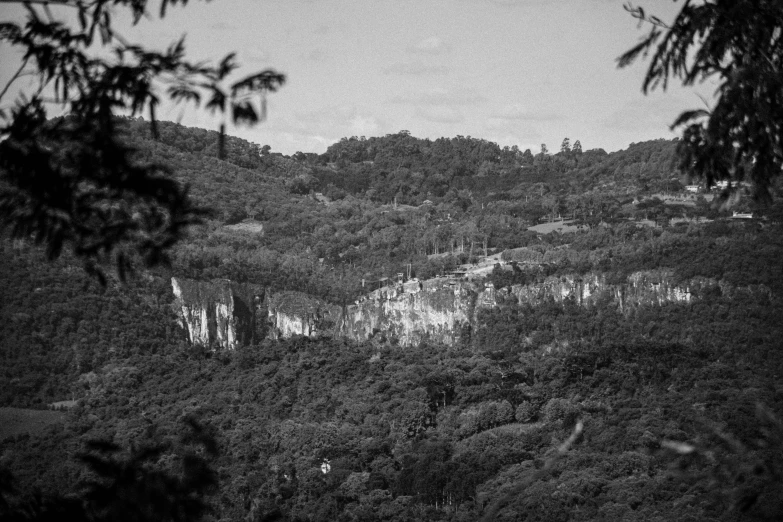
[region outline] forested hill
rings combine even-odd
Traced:
[[[658,238],[664,230],[645,230],[628,221],[713,218],[732,213],[695,196],[687,205],[666,205],[658,197],[664,192],[680,197],[685,193],[673,167],[676,142],[660,140],[631,145],[627,150],[609,154],[599,149],[580,152],[578,147],[552,155],[535,155],[470,137],[430,140],[416,138],[404,132],[377,138],[348,138],[334,144],[322,155],[298,153],[288,157],[238,138],[226,138],[227,161],[216,159],[218,133],[159,121],[159,141],[152,140],[148,122],[127,119],[128,136],[146,159],[168,163],[177,177],[189,185],[196,202],[213,210],[212,218],[174,250],[174,272],[179,276],[197,279],[226,278],[271,286],[274,290],[302,290],[337,304],[361,295],[361,280],[379,280],[409,269],[414,277],[429,278],[485,254],[523,246],[546,250],[574,243],[581,250],[606,249],[606,255],[591,258],[614,259],[618,268],[629,254],[639,259],[645,243]],[[558,216],[572,217],[583,232],[543,236],[530,227]],[[607,266],[558,266],[557,270],[581,271]],[[656,256],[647,256],[641,265],[655,265]],[[751,202],[743,201],[737,209],[754,210]],[[714,275],[696,267],[693,275]],[[705,241],[690,236],[682,242]]]
[[[226,158],[229,163],[286,180],[288,188],[295,193],[321,192],[333,199],[349,194],[383,203],[392,202],[396,197],[398,203],[416,205],[428,200],[435,202],[467,197],[478,200],[524,199],[527,193],[568,195],[579,194],[598,188],[615,195],[622,195],[680,189],[682,185],[674,163],[675,141],[657,140],[630,145],[628,149],[608,154],[601,148],[582,151],[581,146],[570,147],[555,154],[535,154],[481,139],[460,136],[435,140],[416,138],[406,131],[381,137],[350,137],[333,144],[322,154],[298,152],[290,157],[272,152],[270,148],[233,137],[226,137]],[[159,121],[159,141],[181,151],[204,156],[217,157],[218,132]],[[129,123],[133,136],[147,138],[151,136],[148,122],[132,119]]]
[[[404,130],[399,133],[377,138],[345,138],[329,147],[326,153],[318,158],[333,163],[340,174],[356,175],[363,172],[370,180],[371,196],[381,201],[394,197],[406,203],[417,204],[424,198],[441,198],[451,190],[466,189],[477,196],[503,200],[535,187],[545,193],[550,191],[562,194],[577,193],[602,185],[610,185],[620,192],[636,189],[646,190],[662,188],[674,175],[672,162],[675,143],[662,140],[630,146],[629,150],[609,155],[602,149],[582,151],[581,147],[564,149],[554,155],[540,154],[533,155],[530,150],[521,151],[516,147],[502,147],[486,140],[460,136],[434,140],[414,138]],[[318,178],[350,191],[350,179],[340,184],[340,177],[317,171]]]
[[[347,521],[466,520],[781,520],[783,351],[780,202],[763,209],[742,194],[729,209],[713,194],[686,194],[672,166],[675,142],[649,141],[609,155],[601,150],[533,155],[471,138],[424,140],[402,133],[379,138],[341,140],[324,154],[287,157],[239,139],[227,138],[228,161],[217,159],[217,133],[160,122],[160,140],[152,140],[146,121],[127,120],[127,134],[141,159],[165,163],[213,215],[176,244],[171,268],[142,273],[131,282],[100,287],[70,254],[50,263],[32,241],[0,242],[0,406],[37,407],[62,401],[73,408],[50,428],[0,434],[0,466],[14,473],[25,510],[24,491],[76,496],[94,476],[75,460],[88,441],[103,440],[125,447],[177,440],[183,419],[197,418],[215,434],[219,454],[212,463],[220,482],[208,502],[217,520]],[[574,299],[523,302],[498,298],[493,308],[481,310],[454,346],[440,346],[430,338],[404,349],[378,329],[366,342],[296,337],[217,351],[190,345],[177,321],[170,277],[253,283],[271,296],[292,289],[340,307],[368,293],[361,280],[379,283],[405,270],[422,281],[449,272],[478,263],[488,268],[481,288],[503,288],[598,274],[609,286],[639,271],[661,269],[674,284],[704,277],[712,282],[692,300],[659,302],[622,311],[610,297],[582,307]],[[174,472],[175,454],[142,462],[145,469]],[[143,498],[127,480],[119,498]],[[734,219],[735,209],[753,213],[753,219]],[[562,456],[557,449],[566,439],[573,444]]]

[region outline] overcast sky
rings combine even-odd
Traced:
[[[584,149],[601,148],[611,151],[626,148],[630,143],[675,135],[667,127],[683,109],[704,106],[695,91],[672,88],[666,93],[641,94],[644,64],[618,71],[615,59],[646,33],[624,10],[622,0],[214,0],[208,3],[192,2],[185,8],[170,8],[165,20],[143,20],[137,27],[120,30],[128,39],[160,48],[185,33],[190,58],[216,59],[235,49],[247,74],[270,66],[288,75],[288,83],[269,98],[269,120],[253,128],[232,128],[228,132],[287,154],[299,151],[320,152],[343,136],[379,136],[405,129],[418,137],[471,136],[538,152],[542,142],[556,152],[564,137],[581,141]],[[160,111],[159,118],[215,129],[217,122],[191,108],[172,107]],[[682,3],[643,0],[637,3],[671,21]],[[0,53],[2,77],[8,77],[11,61],[6,48]],[[700,89],[701,94],[712,94],[713,87]],[[4,6],[6,17],[14,15]]]

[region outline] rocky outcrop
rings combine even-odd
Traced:
[[[270,295],[266,304],[267,309],[268,329],[267,337],[273,339],[287,338],[297,335],[315,337],[326,334],[333,335],[335,326],[340,319],[340,308],[303,293],[290,291]]]
[[[539,283],[496,289],[492,286],[464,280],[444,278],[387,287],[375,291],[345,309],[338,334],[361,342],[379,334],[403,346],[413,346],[425,340],[450,345],[456,344],[466,329],[474,325],[477,312],[482,309],[493,308],[510,299],[520,304],[537,306],[549,300],[561,303],[570,300],[581,306],[592,306],[601,298],[613,302],[625,311],[640,306],[661,305],[665,303],[689,303],[707,288],[719,288],[718,282],[704,278],[696,278],[683,283],[676,283],[672,273],[664,270],[634,273],[621,283],[609,283],[604,275],[592,273],[581,276],[548,277]]]
[[[451,279],[434,279],[420,282],[415,280],[374,291],[345,309],[338,331],[339,335],[362,342],[379,334],[403,346],[413,346],[425,340],[447,344],[455,344],[460,338],[462,327],[471,323],[478,294],[476,285]]]
[[[526,285],[516,285],[500,293],[506,296],[511,295],[521,304],[538,305],[549,299],[559,302],[570,300],[581,306],[593,305],[601,298],[609,299],[615,303],[624,311],[640,306],[661,305],[667,303],[689,303],[708,289],[724,289],[715,280],[704,278],[694,278],[684,282],[677,282],[672,272],[667,270],[634,272],[622,283],[608,283],[605,274],[589,273],[581,276],[569,275],[548,277],[543,282]]]
[[[340,318],[340,308],[300,292],[282,292],[271,295],[260,285],[235,283],[229,280],[197,281],[179,278],[171,278],[172,288],[175,298],[174,306],[181,326],[191,344],[224,349],[232,349],[238,346],[255,344],[266,338],[273,339],[287,338],[297,335],[315,337],[324,334],[332,335]]]
[[[440,278],[424,281],[415,280],[382,288],[364,296],[353,304],[342,308],[299,292],[266,293],[257,285],[238,285],[226,280],[211,282],[197,282],[172,278],[172,284],[181,321],[192,343],[227,348],[257,342],[262,338],[279,339],[300,335],[310,337],[326,335],[346,338],[361,342],[375,338],[382,338],[405,347],[414,346],[424,341],[454,345],[475,325],[478,312],[510,301],[535,306],[550,300],[557,302],[571,301],[580,306],[593,306],[601,300],[617,305],[624,313],[641,306],[656,306],[668,303],[689,303],[710,292],[730,295],[739,290],[711,279],[698,277],[679,282],[670,270],[637,271],[620,282],[608,281],[604,274],[594,273],[548,277],[537,283],[500,289],[474,281],[452,278]]]
[[[253,344],[265,336],[266,310],[261,306],[264,300],[264,288],[258,285],[234,283],[228,280],[218,280],[208,282],[171,278],[172,288],[175,297],[174,308],[191,344],[215,348],[232,349],[239,345]]]

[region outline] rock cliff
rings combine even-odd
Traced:
[[[240,285],[227,280],[219,280],[208,282],[171,278],[172,288],[175,297],[174,306],[182,327],[187,333],[187,338],[191,344],[217,348],[232,349],[239,345],[251,344],[265,336],[266,310],[261,307],[264,300],[264,289],[258,285],[248,284]]]
[[[516,285],[498,292],[502,295],[512,295],[521,304],[537,305],[548,299],[560,302],[570,299],[579,305],[586,306],[594,304],[601,298],[608,298],[625,311],[638,306],[650,306],[668,303],[689,303],[708,289],[722,290],[726,288],[714,280],[706,278],[695,278],[682,282],[677,282],[672,272],[667,270],[651,270],[632,273],[625,281],[618,283],[607,282],[605,274],[590,273],[579,276],[569,275],[548,277],[543,282],[526,285]]]
[[[346,307],[338,334],[361,342],[379,333],[403,346],[411,346],[426,340],[452,345],[458,342],[465,328],[474,325],[477,311],[498,306],[502,302],[512,299],[520,304],[539,305],[548,300],[559,302],[570,300],[581,306],[591,306],[601,299],[608,299],[625,311],[640,306],[650,306],[668,303],[689,303],[708,288],[721,288],[716,281],[703,278],[697,278],[678,284],[670,271],[659,270],[633,273],[623,283],[608,283],[604,274],[591,273],[581,276],[549,277],[539,283],[514,286],[496,290],[493,286],[469,281],[445,278],[404,284],[380,289],[359,300],[356,304]]]
[[[433,279],[419,282],[415,280],[374,291],[345,309],[337,331],[339,335],[358,341],[363,341],[379,334],[403,346],[412,346],[426,340],[452,345],[458,341],[463,326],[471,324],[478,295],[476,285],[449,279]]]
[[[424,281],[412,281],[382,288],[364,296],[351,305],[341,308],[299,292],[265,293],[259,286],[234,284],[229,281],[201,282],[171,279],[181,320],[192,343],[227,348],[258,341],[263,338],[278,339],[299,335],[313,337],[324,335],[342,337],[362,342],[377,336],[406,347],[414,346],[424,341],[453,345],[458,343],[463,333],[475,324],[477,312],[509,301],[536,306],[548,300],[559,302],[570,300],[581,306],[592,306],[600,300],[613,303],[626,312],[641,306],[657,306],[669,303],[689,303],[711,291],[728,295],[738,290],[711,279],[697,278],[677,282],[673,272],[665,270],[635,272],[621,282],[610,282],[603,273],[546,277],[542,282],[499,289],[478,282],[449,278],[440,278]]]
[[[316,337],[324,334],[332,335],[340,316],[340,308],[303,293],[289,291],[270,295],[266,303],[268,324],[267,337],[271,339],[287,338],[297,335]]]

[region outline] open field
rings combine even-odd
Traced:
[[[528,230],[541,234],[547,234],[556,231],[560,233],[566,233],[579,231],[580,227],[571,224],[575,220],[561,220],[537,225],[529,227]]]

